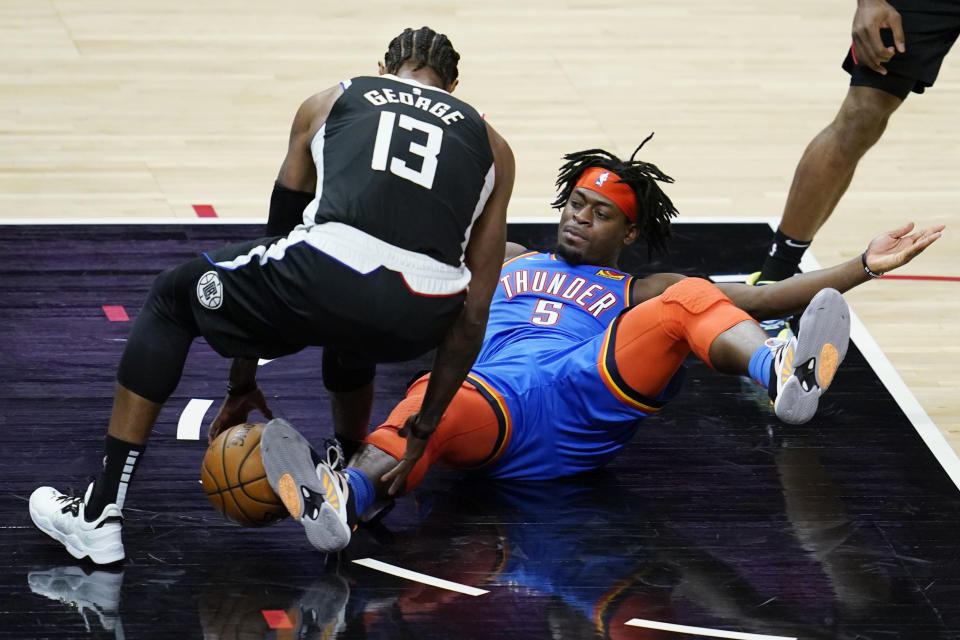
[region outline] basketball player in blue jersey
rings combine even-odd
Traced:
[[[410,360],[436,347],[434,370],[422,407],[409,425],[418,432],[433,432],[480,350],[489,306],[504,256],[507,205],[514,181],[514,160],[509,146],[474,107],[450,95],[457,85],[459,56],[445,36],[427,28],[407,29],[390,43],[379,76],[348,79],[306,100],[297,113],[271,205],[270,228],[282,234],[221,248],[160,275],[132,328],[122,356],[101,471],[84,495],[71,497],[45,486],[32,493],[28,509],[35,524],[78,558],[88,557],[98,564],[122,560],[121,519],[125,495],[159,411],[178,383],[193,339],[201,335],[222,356],[233,358],[227,397],[212,428],[211,438],[224,427],[244,421],[253,408],[272,418],[254,377],[257,359],[293,354],[307,346],[325,346],[323,378],[332,395],[337,432],[359,440],[365,433],[370,410],[375,362]]]
[[[434,431],[414,419],[424,402],[431,375],[417,380],[383,425],[370,434],[343,472],[322,461],[289,422],[270,420],[261,439],[264,466],[271,482],[293,516],[301,521],[313,546],[324,552],[336,552],[348,544],[353,526],[376,501],[414,488],[432,463],[479,470],[497,479],[546,480],[595,469],[609,462],[636,433],[643,419],[659,411],[678,391],[680,366],[691,351],[716,371],[749,376],[768,389],[776,415],[785,422],[798,424],[810,420],[847,350],[850,316],[841,292],[908,262],[939,237],[943,225],[912,233],[912,224],[875,238],[861,256],[832,268],[801,275],[764,287],[719,283],[664,272],[640,279],[616,269],[621,250],[640,239],[652,252],[665,248],[674,207],[657,183],[673,181],[653,165],[632,159],[624,161],[602,149],[567,155],[558,180],[559,195],[553,206],[562,210],[555,253],[530,252],[517,245],[509,245],[491,305],[484,343],[475,364]],[[804,309],[799,335],[786,341],[769,339],[756,321]]]

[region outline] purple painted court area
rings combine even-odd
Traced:
[[[633,443],[605,471],[560,482],[506,485],[437,468],[378,525],[360,529],[341,556],[329,559],[311,550],[298,524],[287,520],[266,529],[244,529],[224,521],[209,507],[198,481],[205,443],[175,439],[179,415],[192,397],[213,400],[208,422],[223,396],[228,364],[200,341],[194,346],[179,387],[163,410],[125,507],[124,540],[129,557],[118,566],[103,568],[75,561],[30,524],[26,500],[42,484],[82,491],[97,467],[111,404],[115,370],[131,323],[110,321],[104,307],[121,306],[134,320],[155,275],[208,249],[258,236],[259,226],[200,224],[107,226],[0,226],[0,446],[6,488],[1,494],[0,638],[353,638],[680,639],[687,635],[625,626],[633,618],[761,635],[825,640],[960,639],[960,495],[854,345],[814,421],[800,428],[783,425],[771,416],[763,392],[745,380],[717,375],[692,359],[685,391],[668,408],[645,424]],[[744,273],[754,269],[771,233],[766,225],[678,225],[669,258],[647,267],[644,253],[625,254],[623,268],[637,272]],[[320,349],[312,349],[262,365],[258,376],[272,408],[316,441],[331,435],[328,405],[320,377]],[[378,368],[374,423],[387,414],[412,374],[430,363],[424,360]],[[364,557],[489,591],[474,597],[387,575],[350,562]],[[511,226],[510,240],[548,250],[554,232],[549,225]],[[274,628],[283,615],[292,628]]]

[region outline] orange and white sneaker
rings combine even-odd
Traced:
[[[261,438],[261,456],[269,483],[286,507],[290,514],[304,526],[309,542],[318,550],[325,553],[335,553],[347,547],[351,537],[351,528],[349,524],[350,490],[346,475],[321,459],[308,442],[290,423],[281,419],[273,419],[265,425]]]
[[[801,317],[799,335],[791,338],[780,344],[775,354],[769,389],[776,416],[788,424],[802,424],[810,420],[816,412],[820,397],[832,383],[835,374],[847,351],[850,331],[850,315],[848,307],[841,294],[836,289],[826,288],[816,294]]]

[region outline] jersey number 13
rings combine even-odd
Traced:
[[[387,171],[388,165],[391,173],[422,186],[427,189],[432,188],[438,163],[437,159],[440,149],[444,131],[438,126],[418,120],[401,113],[398,119],[396,113],[388,111],[381,111],[380,119],[370,168],[379,171]],[[408,152],[423,159],[419,170],[411,169],[404,160],[395,156],[389,158],[390,144],[395,127],[411,131],[415,130],[427,134],[424,144],[410,142]]]

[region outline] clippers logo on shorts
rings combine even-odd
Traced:
[[[601,186],[605,183],[609,176],[609,172],[605,171],[599,175],[596,180],[595,183],[596,186]]]
[[[217,309],[222,305],[223,299],[223,289],[222,284],[216,271],[211,270],[203,274],[200,278],[197,285],[197,296],[200,303],[206,308],[213,310]]]

